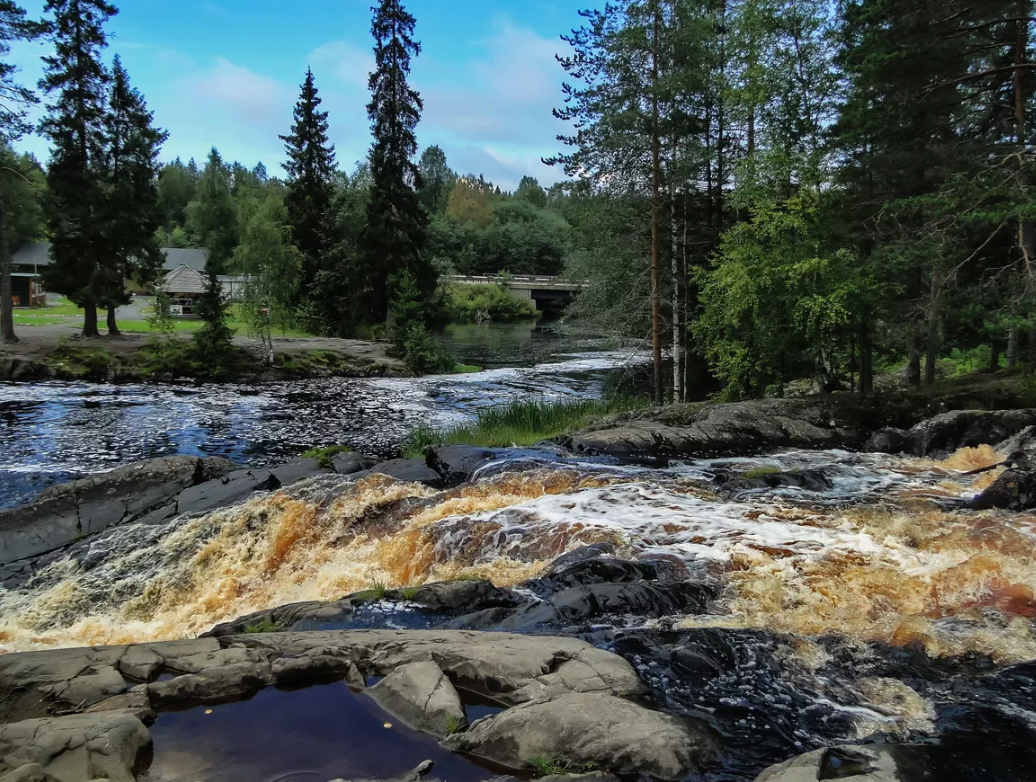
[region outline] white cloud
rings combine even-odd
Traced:
[[[523,174],[533,174],[548,182],[562,178],[562,172],[542,165],[540,158],[554,154],[557,148],[556,136],[565,128],[551,113],[561,100],[560,87],[564,74],[555,56],[565,45],[559,40],[546,39],[506,18],[495,21],[493,35],[481,42],[486,55],[476,60],[463,63],[444,80],[418,84],[425,99],[424,121],[420,132],[423,142],[440,144],[445,148],[453,166],[468,173],[468,166],[479,164],[481,168],[470,168],[471,173],[484,173],[503,187],[514,188]]]
[[[217,57],[212,68],[188,80],[184,87],[200,99],[201,106],[240,115],[257,122],[268,121],[283,114],[285,103],[290,104],[292,98],[287,88],[275,79],[257,74],[222,57]]]
[[[365,49],[346,41],[333,41],[318,48],[309,55],[309,62],[315,72],[331,72],[345,85],[366,90],[370,73],[374,70],[375,63],[373,53],[369,48]]]

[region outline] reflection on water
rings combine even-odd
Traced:
[[[148,458],[178,454],[222,456],[257,466],[279,463],[317,445],[343,443],[368,453],[391,455],[416,423],[443,425],[469,419],[478,408],[533,394],[547,398],[599,396],[610,371],[631,361],[628,353],[580,353],[557,356],[553,362],[520,368],[497,368],[477,374],[418,378],[350,379],[341,378],[283,382],[253,386],[112,385],[80,383],[0,384],[0,508],[24,502],[49,485]]]
[[[433,738],[401,725],[367,696],[352,692],[345,684],[339,683],[290,692],[267,688],[249,701],[161,715],[151,729],[154,742],[154,760],[144,780],[148,782],[266,782],[326,782],[333,779],[385,779],[402,775],[428,759],[436,763],[429,778],[447,779],[451,782],[476,782],[495,776],[492,771],[479,767],[466,758],[442,749]]]

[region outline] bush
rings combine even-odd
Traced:
[[[412,372],[419,375],[430,374],[443,374],[452,372],[455,366],[455,361],[432,336],[423,326],[412,325],[405,333],[402,343],[402,357],[408,369]]]
[[[447,287],[447,307],[450,319],[456,322],[509,322],[534,319],[538,316],[538,311],[532,302],[519,297],[502,285],[455,284]]]

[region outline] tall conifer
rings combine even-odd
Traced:
[[[321,99],[315,84],[313,72],[308,69],[294,113],[294,123],[289,134],[280,137],[285,144],[288,159],[284,166],[288,176],[285,203],[294,235],[295,244],[304,257],[299,294],[309,294],[328,249],[328,225],[333,199],[333,180],[336,170],[335,150],[328,137],[328,112],[320,111]]]
[[[26,108],[38,100],[33,92],[15,81],[17,67],[6,62],[10,49],[10,42],[34,38],[41,32],[40,26],[28,21],[22,8],[10,0],[0,0],[0,144],[6,154],[8,143],[20,137],[29,129],[26,120]],[[11,270],[11,252],[9,222],[9,205],[5,196],[6,188],[0,187],[0,342],[17,342],[13,321],[13,300]],[[4,177],[22,177],[11,165],[5,163],[0,173]]]
[[[362,239],[365,261],[362,273],[360,306],[370,323],[386,320],[393,293],[388,287],[406,271],[422,298],[430,298],[437,286],[437,273],[424,254],[428,219],[419,202],[420,175],[413,159],[417,153],[416,129],[423,109],[421,97],[408,83],[412,57],[420,55],[421,45],[413,39],[415,21],[399,0],[382,0],[374,12],[372,31],[375,41],[376,70],[371,74],[369,85],[372,97],[368,107],[374,138],[370,161],[373,182],[367,212],[367,225]]]
[[[106,191],[105,210],[108,247],[105,254],[106,290],[102,302],[108,309],[108,330],[110,335],[118,333],[115,312],[117,306],[129,303],[125,282],[130,276],[143,286],[154,282],[162,267],[163,258],[154,236],[161,223],[157,183],[160,167],[158,161],[159,150],[169,135],[153,126],[153,117],[142,95],[130,85],[128,75],[117,56],[113,65],[108,111],[104,125],[104,167]]]
[[[101,61],[101,53],[108,44],[103,26],[118,10],[105,0],[48,0],[44,10],[53,16],[54,54],[44,57],[45,71],[39,86],[52,98],[40,129],[52,142],[52,155],[48,173],[49,197],[49,225],[52,244],[52,262],[47,275],[49,286],[85,309],[83,336],[98,337],[97,306],[105,295],[105,244],[100,216],[103,211],[104,193],[98,163],[102,155],[106,89],[109,77]]]

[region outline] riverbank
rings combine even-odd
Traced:
[[[190,333],[175,333],[156,343],[154,335],[130,333],[85,340],[71,335],[66,327],[38,326],[19,330],[19,342],[0,345],[0,381],[30,382],[45,380],[82,380],[94,382],[129,383],[201,379],[215,379],[216,372],[202,368],[189,368],[186,362],[175,360],[176,347],[189,345]],[[237,365],[223,370],[218,380],[254,383],[298,378],[403,376],[409,374],[403,363],[387,354],[388,343],[370,341],[323,338],[274,337],[272,341],[274,352],[273,366],[265,366],[262,360],[264,348],[259,340],[236,336],[233,341],[238,357]]]
[[[585,782],[615,782],[611,774],[714,781],[833,778],[852,762],[861,782],[934,778],[971,782],[1022,779],[1035,762],[1036,549],[1031,510],[975,510],[977,497],[1013,478],[997,463],[1035,445],[1036,410],[951,411],[920,421],[842,398],[758,402],[620,415],[570,436],[630,446],[626,430],[655,431],[657,446],[619,459],[605,449],[434,447],[421,459],[378,463],[349,452],[265,471],[234,471],[224,462],[198,461],[116,476],[47,496],[49,513],[65,501],[67,545],[5,565],[0,596],[0,646],[29,651],[0,657],[0,762],[65,769],[81,746],[92,767],[61,782],[85,782],[100,770],[120,782],[260,779],[305,774],[317,780],[395,778],[430,759],[464,782],[480,782],[498,775],[593,774]],[[76,530],[75,523],[99,523],[105,507],[120,514],[113,526]],[[8,513],[2,530],[13,540],[8,522],[26,523],[21,511]],[[493,765],[452,766],[474,756]],[[129,509],[125,497],[155,502]]]

